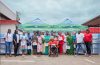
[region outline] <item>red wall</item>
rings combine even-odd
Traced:
[[[90,32],[93,33],[100,33],[100,27],[89,27]]]
[[[89,29],[91,33],[100,33],[100,27],[90,27],[87,29]],[[84,30],[80,32],[84,33],[87,31]]]

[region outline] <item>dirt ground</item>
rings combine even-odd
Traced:
[[[58,57],[52,57],[44,56],[44,55],[39,57],[37,56],[32,55],[28,56],[23,56],[13,57],[15,56],[9,57],[5,57],[4,55],[0,55],[0,65],[100,65],[100,55],[94,55],[90,57],[87,57],[83,55],[76,56],[72,55],[61,55]]]

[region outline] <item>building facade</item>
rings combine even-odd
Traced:
[[[88,26],[91,33],[100,33],[100,15],[84,23],[83,25]]]
[[[2,2],[0,0],[0,34],[5,34],[9,28],[10,29],[12,30],[12,33],[14,33],[14,29],[15,30],[17,25],[21,23],[17,21],[16,20],[16,15],[12,10],[7,7],[9,6],[7,6]]]
[[[16,19],[16,15],[12,10],[7,7],[9,6],[7,6],[2,2],[0,0],[0,20],[15,20]]]
[[[83,25],[88,26],[88,28],[92,34],[93,38],[92,39],[92,53],[96,54],[100,54],[100,15],[84,23]]]

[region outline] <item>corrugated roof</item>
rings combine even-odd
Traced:
[[[88,21],[81,25],[90,26],[100,26],[100,15]]]
[[[15,20],[0,20],[0,24],[7,24],[5,25],[12,24],[21,24],[21,23]]]

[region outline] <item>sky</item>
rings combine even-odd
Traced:
[[[44,22],[48,24],[58,24],[62,22],[67,19],[70,19],[68,20],[72,21],[73,24],[81,24],[99,15],[100,15],[100,0],[2,0],[9,8],[15,12],[17,11],[20,12],[20,19],[21,23],[32,22],[34,19],[39,18]]]

